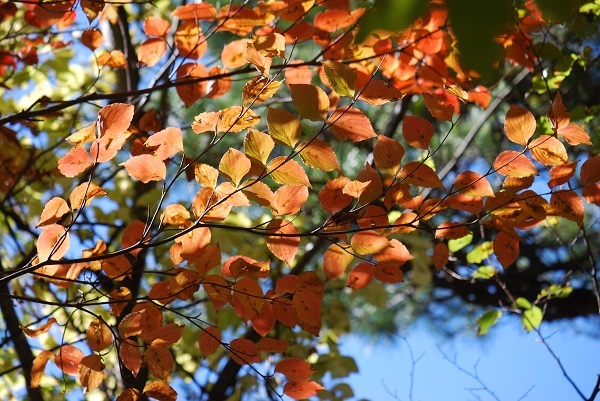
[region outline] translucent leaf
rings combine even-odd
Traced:
[[[536,120],[532,113],[521,107],[515,105],[511,105],[505,119],[504,128],[508,139],[515,143],[525,146],[534,133],[536,128]]]
[[[333,134],[337,139],[342,140],[350,139],[353,142],[360,142],[372,138],[376,136],[370,121],[366,115],[361,111],[352,107],[343,107],[333,112],[328,121],[329,124],[331,124],[330,128]]]

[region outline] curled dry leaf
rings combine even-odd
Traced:
[[[35,358],[32,363],[31,372],[30,387],[35,388],[39,387],[47,362],[54,356],[51,351],[44,350],[38,354]]]
[[[34,329],[27,327],[23,327],[22,329],[25,334],[29,337],[33,338],[45,333],[49,331],[52,326],[57,322],[55,318],[51,317],[45,323],[38,327]]]
[[[247,82],[242,91],[242,97],[244,105],[256,104],[264,102],[272,97],[282,85],[282,81],[271,81],[270,78],[263,76],[258,76]]]

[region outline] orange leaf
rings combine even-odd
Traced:
[[[553,131],[556,132],[560,129],[565,127],[570,121],[570,116],[563,104],[562,99],[560,92],[557,93],[551,107],[547,112],[547,116],[550,121]]]
[[[390,246],[390,242],[383,236],[377,232],[372,230],[366,230],[368,231],[357,232],[352,238],[350,243],[353,249],[358,253],[362,255],[371,254],[377,253],[382,251],[389,246]]]
[[[578,162],[573,162],[560,165],[554,166],[549,170],[550,179],[548,183],[549,188],[553,188],[553,187],[567,183],[574,174],[575,173]]]
[[[270,81],[269,77],[262,76],[258,76],[247,82],[242,91],[243,104],[248,105],[261,103],[271,98],[282,85],[282,81]]]
[[[220,116],[220,112],[204,112],[206,113],[201,113],[193,118],[196,120],[192,124],[192,130],[197,134],[212,131],[216,133],[219,120]]]
[[[91,354],[83,358],[79,366],[79,380],[85,392],[90,391],[98,387],[104,381],[104,369],[105,367],[100,356],[96,354]]]
[[[205,54],[208,48],[208,45],[199,25],[194,21],[184,21],[178,28],[174,35],[174,43],[181,57],[192,59],[199,59]]]
[[[249,159],[241,152],[235,149],[231,148],[223,155],[219,164],[219,170],[225,175],[237,186],[241,180],[250,170],[251,164]]]
[[[270,251],[279,259],[290,265],[299,250],[300,238],[301,237],[297,236],[298,232],[292,222],[282,219],[274,219],[266,226],[266,232],[270,234],[266,238],[267,245]]]
[[[244,148],[246,156],[247,156],[265,165],[266,165],[269,156],[274,148],[275,144],[270,135],[261,132],[253,129],[249,129],[244,141]]]
[[[268,108],[268,115],[267,117],[269,133],[274,140],[290,147],[294,147],[300,138],[302,131],[300,120],[290,113],[284,110]]]
[[[38,239],[37,246],[38,257],[40,262],[44,262],[49,259],[58,260],[64,256],[68,250],[70,245],[69,234],[63,226],[55,224],[50,224],[52,225],[45,226]]]
[[[93,351],[99,352],[107,348],[111,345],[113,338],[112,332],[103,320],[97,319],[91,322],[86,330],[86,335],[88,344]]]
[[[102,188],[92,182],[88,183],[86,182],[79,185],[74,189],[69,197],[69,201],[72,210],[78,209],[85,205],[85,206],[89,205],[92,199],[97,196],[103,196],[107,194]]]
[[[306,141],[299,145],[300,152],[300,156],[304,163],[313,168],[316,168],[327,172],[335,170],[342,171],[336,155],[332,147],[322,140],[318,138],[313,138],[312,140]]]
[[[292,159],[289,159],[285,156],[278,156],[269,162],[267,166],[269,173],[275,182],[284,185],[288,185],[292,186],[303,185],[311,187],[308,177],[306,173],[299,163]]]
[[[402,157],[404,156],[405,150],[403,146],[397,141],[384,135],[379,135],[373,150],[373,156],[376,168],[387,172],[394,175],[400,166]]]
[[[429,148],[430,142],[434,134],[434,128],[432,124],[424,118],[413,116],[405,116],[402,125],[402,133],[405,140],[408,144],[414,147],[426,150]]]
[[[170,27],[170,23],[162,18],[160,17],[154,16],[145,19],[143,25],[143,29],[145,34],[149,36],[153,36],[162,37],[167,35],[169,31]]]
[[[364,183],[369,182],[366,188],[361,193],[359,199],[360,203],[364,205],[368,204],[377,199],[381,196],[383,190],[383,186],[382,181],[379,175],[373,168],[369,163],[366,163],[365,168],[360,172],[356,178],[356,181],[362,182]]]
[[[430,112],[435,119],[442,121],[451,121],[454,113],[454,108],[451,104],[447,104],[439,99],[433,95],[427,93],[423,94],[426,107]]]
[[[153,154],[163,161],[183,150],[183,146],[182,131],[178,128],[169,127],[150,136],[144,144],[147,147],[158,147]]]
[[[444,188],[443,184],[433,169],[424,163],[418,162],[407,162],[398,173],[398,177],[402,179],[404,183],[411,185],[422,187],[437,188]]]
[[[470,171],[465,171],[457,176],[454,183],[454,187],[464,195],[473,196],[493,196],[494,192],[488,180],[482,175],[478,173]]]
[[[360,198],[361,194],[367,189],[371,182],[370,180],[365,182],[357,181],[359,180],[353,180],[355,181],[350,181],[346,184],[342,190],[342,193],[357,199]]]
[[[371,105],[377,106],[382,105],[391,101],[396,101],[403,98],[404,94],[400,90],[388,83],[382,80],[372,79],[362,90],[358,99],[363,101]]]
[[[324,254],[323,259],[323,267],[325,274],[327,280],[340,277],[345,271],[354,258],[348,245],[342,242],[340,243],[332,244]]]
[[[376,135],[368,118],[362,111],[352,107],[342,107],[333,112],[328,121],[329,124],[331,124],[330,128],[333,134],[337,139],[342,140],[350,139],[353,142],[360,142],[375,137]]]
[[[61,371],[69,375],[77,375],[79,371],[79,366],[81,361],[84,357],[83,352],[74,346],[70,345],[65,345],[60,348],[58,352],[54,357],[54,361]]]
[[[199,336],[198,340],[200,349],[205,358],[217,351],[221,344],[221,334],[219,330],[215,327],[211,326],[206,326],[208,327],[203,328]]]
[[[313,72],[309,66],[305,65],[293,66],[296,64],[302,64],[303,60],[297,59],[291,62],[288,66],[285,71],[285,81],[288,87],[295,84],[301,84],[310,85],[312,81],[313,76]]]
[[[572,189],[567,191],[560,191],[552,193],[550,205],[551,204],[553,212],[560,216],[575,222],[580,226],[583,226],[584,212],[584,206],[580,197]]]
[[[181,337],[183,333],[184,326],[171,323],[156,329],[151,332],[149,340],[151,344],[156,345],[165,346],[169,346],[175,344]]]
[[[591,145],[592,143],[589,136],[581,126],[571,123],[557,131],[557,135],[565,139],[570,145],[574,145],[583,144]]]
[[[208,77],[208,72],[205,66],[200,63],[187,63],[180,66],[177,71],[177,81],[193,81],[188,84],[182,85],[178,85],[176,88],[177,94],[187,107],[189,107],[206,94],[208,86],[208,80],[202,80],[202,78]],[[214,125],[211,125],[209,130],[214,129]],[[203,113],[197,117],[199,117],[208,113]],[[194,131],[197,133],[204,131],[196,131],[197,127]]]
[[[251,318],[252,327],[258,334],[264,337],[272,330],[276,323],[276,319],[274,315],[272,306],[270,302],[265,302],[261,311],[259,314]]]
[[[459,239],[471,234],[470,230],[467,227],[460,223],[454,222],[444,222],[439,225],[435,232],[435,237],[438,239]]]
[[[307,84],[291,84],[290,88],[293,104],[295,108],[302,117],[314,121],[322,121],[326,119],[330,104],[329,99],[325,92],[320,88],[316,86]]]
[[[323,209],[331,213],[342,209],[349,205],[352,201],[352,196],[345,194],[343,189],[351,182],[348,178],[340,175],[339,177],[327,181],[323,189],[319,193],[319,201]]]
[[[314,293],[307,291],[297,291],[294,295],[292,302],[293,310],[298,319],[298,322],[302,328],[313,335],[318,336],[320,331],[321,323],[321,309],[322,295],[316,297]]]
[[[265,77],[269,76],[271,64],[272,64],[272,58],[266,56],[255,48],[253,44],[248,42],[244,51],[244,59],[255,67],[261,75]]]
[[[353,289],[360,289],[365,287],[372,281],[373,275],[373,265],[368,262],[362,262],[357,265],[349,272],[347,286]]]
[[[313,372],[313,370],[308,362],[298,358],[288,358],[279,361],[276,365],[274,372],[283,374],[290,380],[303,381],[309,379]]]
[[[241,39],[230,42],[226,45],[221,53],[221,59],[223,66],[229,69],[235,69],[244,66],[247,62],[244,56],[248,41],[248,39]]]
[[[255,312],[255,314],[259,314],[263,308],[264,302],[264,295],[262,289],[256,280],[248,277],[242,277],[233,285],[234,296],[247,308]]]
[[[529,148],[534,159],[545,165],[550,165],[554,166],[563,164],[567,162],[568,158],[567,152],[563,144],[559,140],[554,137],[546,135],[541,135],[529,144]]]
[[[440,272],[443,267],[447,264],[450,255],[448,247],[443,243],[439,243],[434,247],[433,254],[433,263],[437,271]]]
[[[195,180],[201,185],[205,187],[214,189],[217,185],[218,175],[219,177],[219,171],[213,167],[209,165],[205,164],[197,164],[194,169],[195,175]]]
[[[98,66],[106,66],[113,69],[120,68],[125,68],[127,65],[127,61],[125,56],[123,52],[119,50],[114,50],[110,52],[107,51],[98,56],[97,60]]]
[[[134,113],[134,107],[135,106],[121,103],[115,103],[104,107],[99,111],[97,125],[98,123],[98,129],[100,133],[100,137],[116,138],[124,134],[130,126]]]
[[[57,322],[55,318],[51,316],[51,318],[47,320],[48,321],[35,329],[33,329],[25,327],[22,328],[23,332],[29,337],[33,338],[38,336],[49,331],[52,326]]]
[[[183,206],[179,204],[171,204],[166,207],[161,215],[160,221],[162,225],[184,226],[190,219],[190,214],[188,210]]]
[[[379,281],[386,283],[392,284],[396,284],[404,281],[403,278],[403,272],[398,265],[383,263],[385,264],[378,264],[373,267],[373,277]]]
[[[173,369],[175,362],[171,353],[166,347],[159,345],[151,344],[145,351],[143,360],[151,374],[162,380],[166,380]]]
[[[600,155],[595,155],[595,156],[588,158],[582,165],[580,173],[580,179],[583,185],[584,184],[592,183],[600,181]]]
[[[502,266],[506,269],[513,263],[514,263],[519,255],[519,240],[512,237],[504,232],[499,232],[493,242],[493,247],[494,253],[497,257]]]
[[[253,44],[256,50],[269,57],[277,56],[283,58],[285,57],[285,46],[286,44],[285,37],[279,33],[272,32],[265,35],[255,36],[253,40]]]
[[[260,341],[257,348],[261,351],[275,353],[281,353],[285,352],[289,344],[289,341],[280,340],[273,338],[265,338]]]
[[[584,186],[582,193],[582,197],[588,202],[600,206],[600,183],[589,183]]]
[[[159,401],[177,401],[177,392],[173,388],[163,381],[154,381],[147,384],[146,385],[143,390],[143,394],[150,398],[155,399]]]
[[[391,239],[388,246],[373,255],[375,259],[379,262],[379,265],[386,264],[391,264],[395,266],[400,266],[404,264],[408,261],[413,259],[413,257],[408,250],[405,245],[396,239]]]
[[[286,215],[298,213],[307,200],[309,195],[308,188],[302,185],[300,186],[282,186],[275,192],[274,196],[277,207],[277,215]]]
[[[87,126],[82,128],[76,132],[65,139],[67,141],[76,146],[81,146],[87,143],[92,141],[96,138],[97,132],[97,124],[95,120],[93,123]]]
[[[53,357],[52,352],[46,350],[39,353],[35,358],[32,363],[31,370],[31,378],[30,387],[35,388],[39,387],[47,363],[49,359]]]
[[[260,355],[256,346],[253,342],[247,339],[241,338],[232,340],[230,344],[231,359],[240,365],[244,365],[249,364],[260,362]]]
[[[493,168],[500,174],[512,177],[522,178],[537,174],[537,170],[531,161],[524,155],[515,151],[508,150],[500,153],[496,158],[493,164]]]
[[[536,120],[532,113],[522,107],[511,105],[509,110],[506,115],[504,126],[506,134],[509,140],[520,145],[526,145],[529,140],[534,134],[536,127]]]
[[[244,194],[251,200],[255,202],[260,206],[267,207],[273,209],[277,208],[275,196],[269,186],[259,181],[255,182],[250,181],[246,181],[241,184],[242,192]]]
[[[84,148],[80,147],[74,147],[64,156],[58,161],[58,169],[64,176],[69,177],[75,177],[93,164],[88,153]]]
[[[127,338],[135,336],[140,334],[146,324],[146,315],[144,310],[140,310],[142,311],[132,312],[125,316],[119,323],[118,328],[119,334],[121,338]]]
[[[211,4],[206,2],[202,2],[200,3],[190,3],[182,6],[178,6],[171,14],[172,17],[176,17],[181,20],[191,20],[198,21],[205,20],[210,21],[215,19],[217,14],[215,7]]]
[[[203,278],[203,286],[205,291],[215,306],[217,310],[221,308],[216,306],[220,304],[222,308],[222,306],[227,303],[231,301],[231,292],[230,285],[223,277],[216,275],[210,275]]]
[[[86,30],[82,33],[81,38],[82,44],[88,48],[93,51],[104,43],[104,37],[102,33],[99,29],[95,28],[91,28]]]
[[[312,381],[288,381],[284,386],[284,393],[288,396],[297,400],[306,399],[310,397],[315,396],[317,392],[324,389],[321,385],[316,382]]]
[[[167,49],[167,45],[165,41],[161,38],[149,38],[141,45],[138,51],[138,61],[148,67],[154,66],[158,63],[165,53]]]
[[[57,197],[52,197],[45,205],[40,217],[40,220],[37,227],[49,226],[48,225],[54,224],[60,220],[62,216],[69,212],[70,210],[65,200],[61,198]]]
[[[144,183],[147,183],[151,181],[158,181],[166,179],[166,167],[163,161],[158,157],[146,154],[132,157],[127,161],[119,165],[124,166],[129,176],[138,180]]]
[[[260,122],[260,116],[250,109],[239,106],[231,106],[221,111],[217,126],[217,130],[220,132],[228,132],[237,133],[243,130],[254,126]]]

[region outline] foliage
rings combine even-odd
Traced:
[[[165,1],[62,0],[0,3],[0,109],[2,225],[0,298],[6,336],[2,377],[26,388],[30,400],[50,399],[77,388],[117,400],[197,398],[215,400],[242,398],[246,393],[274,399],[282,396],[339,400],[353,396],[347,384],[324,388],[323,377],[342,378],[357,370],[354,361],[338,352],[337,337],[377,320],[390,331],[395,325],[387,297],[450,288],[458,298],[477,299],[479,335],[485,334],[505,313],[519,314],[525,331],[538,330],[544,319],[562,318],[560,300],[587,298],[575,314],[600,313],[596,236],[600,187],[596,99],[576,96],[580,83],[596,73],[598,47],[587,43],[600,10],[595,2],[567,8],[559,1],[494,2],[460,1],[369,2],[341,0],[208,1],[178,5]],[[552,259],[557,252],[559,261],[546,269],[532,262]],[[370,318],[352,319],[371,310]]]

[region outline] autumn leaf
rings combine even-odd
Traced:
[[[520,145],[526,145],[529,140],[534,134],[536,127],[536,120],[532,113],[525,109],[519,106],[511,105],[509,110],[506,115],[504,126],[505,132],[509,140]]]
[[[267,77],[269,76],[271,64],[272,64],[272,58],[266,56],[255,48],[253,44],[248,42],[244,51],[244,59],[251,64],[260,72],[262,76]]]
[[[95,319],[89,325],[86,330],[86,336],[88,344],[93,351],[98,352],[102,351],[110,346],[112,342],[113,338],[112,332],[103,320]]]
[[[148,67],[154,66],[158,63],[165,53],[167,49],[167,45],[165,41],[161,38],[149,38],[141,45],[138,51],[138,61],[144,65]]]
[[[404,147],[397,141],[384,135],[379,135],[377,140],[374,146],[373,153],[374,162],[377,169],[383,170],[391,174],[395,174],[401,164],[401,159],[403,158],[405,151]]]
[[[300,242],[300,238],[298,235],[298,231],[292,222],[284,219],[274,219],[267,225],[265,230],[268,234],[266,238],[268,249],[278,258],[290,266],[299,249]]]
[[[282,81],[271,81],[268,77],[258,76],[247,82],[242,91],[242,97],[244,105],[256,104],[264,102],[272,97],[282,85]]]
[[[531,161],[523,154],[515,151],[507,150],[500,153],[496,158],[493,164],[493,168],[500,174],[512,177],[522,178],[537,174],[537,170]]]
[[[96,354],[92,354],[84,357],[81,361],[79,367],[79,380],[85,392],[90,391],[100,386],[104,379],[104,370],[105,366],[100,356]]]
[[[269,156],[274,148],[275,144],[270,135],[261,132],[250,128],[244,140],[244,149],[246,156],[247,156],[265,165],[266,165]]]
[[[350,288],[357,290],[365,287],[372,282],[373,274],[373,265],[368,262],[362,262],[352,268],[348,275],[347,286]]]
[[[308,398],[316,395],[319,391],[324,389],[321,385],[316,382],[312,381],[288,381],[284,386],[284,393],[288,396],[295,399],[299,400]]]
[[[87,143],[92,141],[96,138],[97,132],[97,124],[95,120],[93,123],[89,125],[82,128],[73,134],[67,137],[65,140],[76,146],[81,146]]]
[[[494,253],[498,259],[500,263],[505,269],[515,262],[519,254],[519,240],[503,232],[499,232],[493,242],[493,247]]]
[[[404,95],[401,91],[392,85],[382,80],[372,79],[365,87],[361,89],[360,95],[358,99],[374,106],[379,106],[384,104],[402,99]]]
[[[340,140],[344,140],[349,139],[353,142],[360,142],[375,137],[376,135],[368,118],[362,111],[352,107],[343,107],[333,112],[328,121],[331,130],[335,137]]]
[[[71,193],[69,197],[70,208],[73,210],[82,208],[84,206],[88,206],[95,197],[107,195],[107,192],[93,182],[88,183],[86,182],[77,186]]]
[[[162,380],[166,380],[173,369],[175,362],[173,357],[169,349],[161,345],[152,344],[145,350],[143,360],[152,375]]]
[[[166,167],[163,161],[158,157],[152,155],[145,154],[132,157],[127,161],[119,165],[124,166],[129,176],[138,180],[144,183],[147,183],[151,181],[160,181],[166,179]]]
[[[150,398],[155,399],[159,401],[177,401],[177,392],[173,388],[163,381],[153,381],[146,384],[143,390],[143,394]],[[203,2],[199,4],[204,4]]]
[[[299,163],[292,159],[288,159],[284,156],[279,156],[268,162],[267,169],[274,181],[280,184],[293,186],[300,185],[311,187],[308,177],[306,173]]]
[[[63,345],[55,355],[54,357],[54,361],[61,371],[69,375],[77,375],[79,371],[79,366],[84,356],[83,352],[76,347],[72,345]]]
[[[423,118],[415,116],[405,116],[402,125],[402,133],[405,140],[408,144],[414,147],[426,150],[428,149],[431,140],[434,134],[434,130],[433,126],[430,122]]]
[[[440,121],[451,121],[454,113],[454,107],[449,104],[445,104],[445,102],[439,99],[436,96],[426,93],[425,92],[424,97],[426,107],[430,112],[433,117]]]
[[[200,333],[198,341],[200,349],[205,358],[214,353],[221,345],[221,336],[220,332],[217,328],[210,326],[206,326]]]
[[[272,32],[265,35],[255,36],[253,40],[253,44],[256,50],[269,57],[276,57],[285,58],[285,49],[286,41],[284,36],[279,33]]]
[[[302,381],[309,379],[313,372],[311,365],[307,362],[298,358],[288,358],[280,361],[276,364],[275,369],[275,373],[280,373],[287,377],[289,380]]]
[[[290,186],[284,185],[277,190],[274,195],[276,205],[277,205],[276,213],[279,215],[286,215],[295,214],[299,212],[304,204],[308,200],[309,192],[307,187],[302,185],[300,186]]]
[[[38,354],[35,358],[32,363],[31,372],[31,382],[30,384],[31,388],[35,388],[39,387],[42,378],[48,361],[54,356],[51,351],[44,350]]]
[[[322,63],[327,77],[334,90],[341,96],[353,97],[354,95],[357,76],[353,69],[348,65],[331,60],[327,60]]]
[[[208,86],[208,80],[202,79],[208,77],[208,72],[205,66],[200,63],[196,62],[194,63],[186,63],[180,66],[177,70],[177,81],[189,81],[189,83],[176,86],[177,94],[187,107],[192,105],[206,94]],[[211,129],[215,127],[212,125]]]
[[[223,155],[219,164],[219,171],[229,178],[236,187],[238,186],[241,180],[250,170],[251,164],[249,159],[241,152],[235,149],[231,148]]]
[[[45,323],[34,329],[27,327],[23,327],[22,329],[25,334],[29,337],[34,338],[40,335],[48,332],[53,325],[57,322],[55,318],[51,316]]]
[[[488,180],[481,174],[471,171],[465,171],[457,176],[454,183],[454,187],[464,195],[473,196],[493,196],[494,192]]]
[[[98,66],[102,67],[105,66],[114,69],[125,68],[127,64],[126,58],[123,52],[119,50],[113,50],[110,52],[107,51],[99,55],[97,59]]]
[[[45,226],[40,235],[37,242],[37,249],[39,261],[43,262],[49,259],[55,260],[59,260],[65,255],[69,248],[70,244],[69,234],[63,226],[56,224],[52,224]]]
[[[247,339],[242,338],[238,338],[231,341],[230,346],[231,357],[233,361],[234,361],[240,365],[244,365],[249,364],[260,362],[260,355],[256,346],[253,342]]]
[[[37,227],[41,227],[46,226],[57,223],[64,215],[70,211],[69,207],[64,199],[58,197],[54,197],[48,201],[45,205],[41,215],[40,220]]]
[[[334,179],[328,180],[323,189],[319,193],[319,201],[323,209],[331,213],[342,209],[349,205],[353,200],[352,196],[345,193],[344,190],[351,181],[346,177],[340,176]],[[356,197],[360,196],[360,194]]]
[[[293,148],[299,140],[302,132],[300,120],[292,114],[284,110],[268,108],[267,122],[269,133],[274,140]]]
[[[325,252],[323,258],[323,268],[327,280],[340,277],[346,270],[354,258],[354,256],[349,248],[348,244],[342,243],[331,244]]]
[[[134,107],[135,106],[121,103],[115,103],[104,107],[99,111],[97,123],[98,129],[100,133],[100,137],[116,138],[124,134],[129,127],[132,121],[134,113]]]
[[[554,166],[563,164],[567,162],[568,158],[567,152],[563,144],[559,140],[554,137],[546,135],[541,135],[541,136],[532,141],[528,146],[534,159],[543,164]]]
[[[163,161],[173,156],[183,150],[183,140],[182,131],[178,128],[169,127],[154,134],[149,137],[143,145],[147,147],[158,147],[153,154]]]
[[[143,29],[145,34],[149,36],[153,36],[160,37],[166,36],[169,31],[171,24],[166,20],[160,17],[152,16],[145,19],[143,25]]]
[[[382,251],[390,245],[389,241],[383,236],[379,233],[375,231],[371,230],[367,230],[356,233],[352,238],[350,243],[354,251],[362,255],[371,254],[377,253]]]
[[[446,265],[449,259],[450,254],[447,245],[444,243],[439,243],[434,247],[433,254],[433,258],[432,258],[434,266],[439,273],[442,268]]]
[[[323,121],[326,119],[330,104],[329,99],[324,91],[320,88],[316,86],[307,84],[292,84],[290,88],[293,104],[295,108],[302,117],[314,121]]]
[[[213,4],[202,2],[200,3],[191,3],[180,6],[177,7],[171,14],[172,17],[176,17],[181,20],[190,20],[199,21],[203,20],[210,21],[215,19],[217,15],[217,12]]]
[[[595,155],[595,156],[588,158],[582,165],[580,173],[580,179],[583,185],[584,184],[592,183],[600,181],[600,155]]]
[[[398,177],[408,184],[420,187],[439,188],[444,188],[443,184],[433,169],[424,163],[415,161],[406,163],[399,172]]]
[[[80,147],[74,147],[64,156],[58,161],[58,169],[64,176],[69,177],[74,177],[84,171],[93,164],[88,153],[84,148]]]
[[[309,166],[315,168],[325,171],[341,171],[341,168],[339,164],[338,159],[332,147],[324,141],[318,138],[313,138],[312,140],[306,141],[299,145],[301,159]]]

